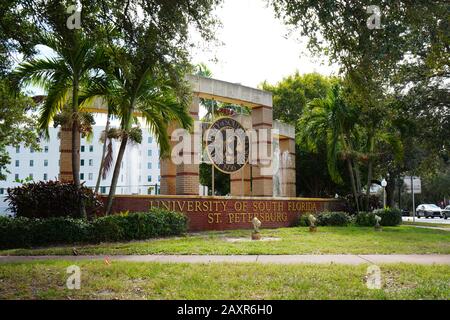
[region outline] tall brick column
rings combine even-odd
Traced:
[[[176,195],[199,195],[199,185],[200,187],[199,178],[199,154],[201,150],[199,145],[195,146],[196,142],[201,144],[201,136],[202,132],[200,131],[195,134],[199,136],[194,136],[194,132],[191,132],[191,151],[187,153],[190,160],[189,164],[184,163],[176,166]],[[190,113],[194,121],[198,120],[199,104],[199,98],[194,95],[190,108]],[[183,154],[184,157],[187,154]]]
[[[268,106],[258,106],[252,108],[252,123],[258,139],[257,142],[258,151],[257,156],[257,164],[252,167],[252,196],[273,196],[273,181],[272,176],[274,175],[268,172],[271,171],[272,156],[272,144],[270,130],[273,124],[272,117],[272,108]],[[265,155],[261,155],[260,150],[265,147],[266,151],[267,151]],[[267,133],[265,137],[261,137],[262,128]]]
[[[160,182],[161,185],[160,190],[160,194],[165,195],[176,195],[176,165],[174,164],[170,157],[160,160],[161,165],[160,166],[161,181]],[[171,123],[168,128],[168,133],[170,138],[172,133],[176,128],[176,123]],[[170,140],[171,149],[176,142]]]
[[[60,129],[60,163],[59,180],[63,182],[73,182],[72,158],[72,129],[70,125],[68,126],[62,126]],[[79,150],[79,144],[78,147]]]
[[[280,188],[282,197],[296,197],[296,182],[295,159],[295,141],[293,138],[281,137],[279,141],[280,151],[280,157],[279,161],[281,178],[281,184]]]
[[[251,194],[250,167],[250,163],[248,163],[239,171],[230,175],[230,194],[233,196],[250,196]],[[239,122],[243,126],[245,130],[250,130],[252,127],[252,117],[248,115],[237,115],[232,117]]]

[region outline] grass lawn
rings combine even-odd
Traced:
[[[344,265],[272,265],[250,264],[172,264],[121,262],[114,262],[110,265],[100,262],[76,262],[81,269],[81,290],[67,290],[66,285],[67,276],[66,268],[73,263],[65,261],[49,261],[15,264],[0,264],[0,299],[182,299],[372,299],[450,299],[450,266],[425,266],[402,264],[381,266],[382,289],[367,289],[366,278],[367,265],[352,266]]]
[[[261,231],[263,237],[272,237],[279,238],[279,241],[259,241],[229,242],[229,238],[240,238],[249,239],[251,231],[247,230],[237,230],[222,232],[205,232],[185,235],[187,236],[122,243],[108,243],[93,245],[76,246],[80,254],[105,254],[109,255],[122,254],[218,254],[222,255],[235,254],[373,254],[450,254],[450,232],[409,226],[389,227],[383,227],[383,232],[375,232],[371,227],[352,227],[319,227],[317,233],[310,233],[306,227],[272,229],[265,229]],[[60,247],[29,249],[17,249],[0,251],[0,255],[71,255],[73,246],[61,246]]]

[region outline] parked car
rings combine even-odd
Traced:
[[[410,213],[408,209],[407,208],[403,208],[405,209],[402,209],[402,216],[410,216]]]
[[[449,218],[450,216],[450,205],[447,206],[443,209],[441,213],[442,213],[442,217],[445,219]]]
[[[416,210],[417,216],[418,218],[423,217],[427,218],[441,217],[442,213],[442,209],[437,206],[438,205],[432,204],[422,204],[418,206]]]

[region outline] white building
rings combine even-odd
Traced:
[[[7,167],[8,171],[6,180],[0,181],[0,214],[4,213],[7,205],[4,201],[8,188],[21,185],[20,180],[25,180],[28,176],[35,181],[44,180],[56,180],[59,173],[59,141],[58,136],[59,128],[50,127],[49,131],[50,139],[40,141],[41,151],[36,151],[23,146],[17,147],[8,147],[8,152],[11,158],[11,162]],[[160,174],[159,149],[154,139],[144,127],[142,144],[133,145],[129,144],[126,149],[116,190],[116,194],[155,194],[157,187],[159,191]],[[94,126],[92,140],[81,139],[80,156],[80,178],[84,185],[92,188],[96,185],[103,145],[99,140],[104,127],[100,126]],[[106,178],[101,180],[99,193],[108,194],[114,167],[114,163]],[[113,145],[114,158],[116,158],[120,142],[115,141]]]

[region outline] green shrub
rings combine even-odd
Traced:
[[[315,215],[317,219],[316,224],[318,226],[344,226],[348,225],[351,221],[350,215],[345,212],[320,212],[320,213],[305,213],[301,215],[298,220],[297,226],[308,227],[310,226],[310,223],[308,217],[311,214]]]
[[[304,227],[308,227],[310,226],[310,222],[308,218],[309,214],[312,214],[310,213],[305,213],[300,215],[298,221],[297,226]]]
[[[176,212],[159,209],[156,208],[147,213],[128,213],[117,215],[108,216],[96,219],[92,224],[94,237],[95,241],[107,241],[136,240],[145,239],[162,236],[178,235],[187,231],[187,217],[183,214]]]
[[[22,186],[7,189],[8,194],[7,199],[10,208],[18,217],[37,218],[65,217],[82,218],[80,209],[80,205],[83,201],[87,213],[90,218],[94,213],[101,208],[102,204],[99,198],[95,195],[91,189],[83,186],[79,189],[74,183],[64,183],[57,181],[40,181],[23,184]]]
[[[27,247],[54,244],[83,242],[87,240],[89,232],[89,224],[81,219],[62,218],[62,217],[43,219],[31,219],[22,217],[12,218],[1,217],[0,222],[0,248],[7,248]]]
[[[357,214],[355,220],[355,224],[361,226],[374,226],[376,222],[375,219],[375,215],[374,213],[366,212],[359,212],[359,214]]]
[[[362,226],[374,226],[376,222],[375,219],[375,214],[381,217],[380,225],[385,226],[396,226],[402,223],[402,217],[400,209],[390,208],[385,209],[379,209],[374,211],[370,213],[364,212],[360,212],[356,217],[355,224]]]
[[[164,210],[154,209],[146,213],[128,213],[103,217],[94,220],[90,222],[84,220],[60,217],[43,219],[32,219],[21,217],[12,218],[0,217],[0,248],[10,248],[27,247],[56,244],[67,244],[87,242],[93,242],[91,243],[137,240],[181,234],[187,231],[187,217],[180,213]]]
[[[379,209],[374,211],[375,214],[381,217],[380,225],[384,226],[396,226],[401,224],[402,222],[402,215],[401,210],[394,208],[387,208],[383,209]]]
[[[317,215],[317,225],[320,226],[345,226],[349,224],[350,222],[350,217],[348,213],[344,212],[322,212]]]

